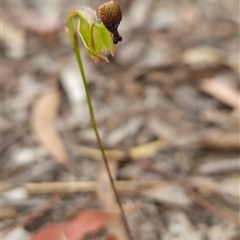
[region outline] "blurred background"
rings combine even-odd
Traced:
[[[239,154],[240,145],[239,136],[239,1],[235,0],[147,0],[119,0],[124,15],[118,31],[124,40],[118,44],[115,57],[108,56],[110,63],[94,63],[80,41],[80,47],[100,133],[106,149],[112,172],[118,184],[118,189],[134,239],[141,240],[239,240],[239,173],[240,169]],[[82,1],[70,0],[9,0],[2,3],[1,66],[1,164],[2,196],[1,229],[5,240],[56,239],[47,234],[45,238],[35,235],[49,223],[68,222],[81,210],[95,209],[95,215],[90,219],[97,223],[102,210],[113,211],[116,204],[107,181],[94,133],[91,127],[82,81],[70,43],[65,33],[68,13],[74,8],[85,6],[95,9],[105,1],[97,0]],[[114,225],[107,220],[98,228],[89,230],[77,239],[114,239],[126,239],[122,226],[117,220]],[[69,234],[65,239],[74,239]]]

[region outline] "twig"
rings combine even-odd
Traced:
[[[95,181],[83,181],[79,182],[57,182],[35,183],[27,183],[22,186],[31,194],[36,194],[57,193],[66,193],[87,192],[92,192],[97,190],[97,182]],[[114,182],[115,186],[118,191],[136,191],[141,190],[147,188],[158,186],[162,186],[171,183],[176,184],[176,182],[171,181],[161,180],[157,179],[159,180],[127,181],[116,181]]]

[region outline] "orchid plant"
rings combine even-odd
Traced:
[[[104,162],[111,185],[121,212],[122,221],[125,228],[128,240],[132,239],[131,233],[128,226],[125,214],[113,181],[105,152],[98,130],[91,99],[83,64],[80,52],[79,43],[78,39],[81,38],[83,43],[89,54],[96,64],[101,60],[108,62],[107,54],[111,53],[114,57],[117,43],[123,40],[119,34],[118,27],[122,19],[122,14],[120,6],[117,1],[110,1],[98,7],[96,12],[90,8],[84,7],[73,10],[68,15],[68,27],[65,29],[72,45],[74,53],[76,57],[82,78],[84,85],[91,121]],[[75,28],[74,20],[78,23],[76,31]]]

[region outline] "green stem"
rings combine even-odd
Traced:
[[[69,27],[69,35],[73,48],[78,64],[82,78],[84,85],[89,110],[92,126],[94,130],[97,140],[104,162],[105,167],[110,181],[111,186],[118,204],[121,212],[121,217],[129,240],[133,240],[130,229],[127,222],[123,207],[114,184],[114,182],[110,169],[106,155],[104,149],[98,130],[97,124],[96,122],[93,108],[90,94],[84,69],[81,57],[80,50],[78,44],[78,40],[77,35],[75,31],[73,17],[75,16],[69,15],[68,21]]]

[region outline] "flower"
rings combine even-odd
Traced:
[[[112,56],[114,56],[116,45],[118,42],[122,41],[122,37],[119,34],[117,29],[120,23],[122,18],[122,14],[121,9],[117,1],[109,1],[98,8],[96,12],[89,8],[85,7],[73,10],[68,16],[69,24],[76,18],[78,21],[78,29],[77,33],[81,38],[89,54],[97,64],[101,60],[109,62],[106,55],[110,52]],[[67,33],[73,45],[74,45],[75,37],[74,33],[67,29]]]

